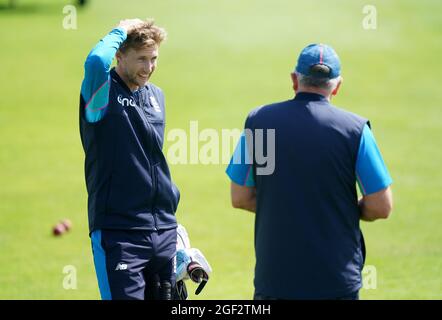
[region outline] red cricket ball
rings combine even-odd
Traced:
[[[55,236],[59,236],[66,232],[66,227],[61,223],[59,223],[53,227],[53,233]]]

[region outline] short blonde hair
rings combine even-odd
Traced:
[[[145,22],[141,23],[131,30],[128,34],[126,40],[122,44],[119,49],[123,53],[127,51],[129,48],[133,48],[137,50],[143,47],[147,47],[158,46],[165,40],[167,35],[166,31],[162,28],[155,25],[153,20],[146,20]]]

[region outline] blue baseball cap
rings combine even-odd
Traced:
[[[324,44],[311,44],[304,48],[301,52],[298,59],[296,68],[295,69],[298,73],[309,76],[325,77],[331,79],[338,77],[340,75],[341,71],[340,59],[332,47]],[[323,65],[329,68],[330,70],[328,74],[323,73],[320,75],[312,73],[311,68],[316,65]]]

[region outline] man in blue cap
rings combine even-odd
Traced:
[[[338,93],[342,79],[339,57],[331,47],[323,44],[312,44],[303,49],[299,57],[296,68],[292,74],[293,88],[296,94],[294,99],[257,108],[250,112],[245,123],[245,132],[241,138],[226,172],[231,180],[232,206],[256,213],[255,224],[255,299],[358,299],[362,281],[361,274],[365,259],[365,247],[359,220],[370,221],[387,218],[392,210],[391,178],[385,165],[371,130],[369,121],[357,115],[337,108],[330,103],[331,98]],[[273,157],[274,170],[261,170],[263,165],[259,156],[262,150],[267,150],[267,157]],[[269,137],[272,130],[274,134],[273,146],[259,146],[260,140],[273,142],[271,138],[258,140],[259,135]],[[358,201],[356,183],[363,195]]]

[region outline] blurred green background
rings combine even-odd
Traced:
[[[199,120],[199,128],[242,128],[248,110],[260,105],[293,97],[289,75],[294,67],[299,51],[309,43],[322,42],[333,46],[342,59],[344,83],[333,103],[369,118],[394,182],[395,208],[390,220],[362,224],[368,248],[367,264],[375,266],[377,271],[377,290],[361,290],[362,299],[442,299],[442,240],[441,231],[442,169],[441,85],[442,63],[442,2],[438,0],[371,0],[300,1],[288,0],[186,0],[92,1],[84,8],[77,8],[77,30],[65,30],[63,8],[69,1],[41,0],[17,0],[15,8],[8,8],[8,0],[0,0],[0,299],[99,299],[87,227],[86,194],[83,171],[83,155],[78,130],[78,101],[84,61],[90,49],[123,18],[152,17],[169,32],[168,40],[161,47],[159,64],[152,81],[165,91],[167,108],[167,130],[179,127],[189,132],[189,121]],[[192,299],[251,299],[253,292],[253,214],[231,209],[229,197],[229,182],[224,173],[225,165],[200,165],[171,165],[172,176],[182,195],[177,218],[188,229],[192,244],[204,253],[215,271],[201,296],[190,295]],[[363,6],[370,4],[377,8],[377,30],[363,30]],[[77,290],[63,290],[63,267],[72,264],[77,270]],[[52,237],[51,227],[65,216],[74,223],[73,231],[59,238]],[[193,292],[197,286],[189,284],[189,291]]]

